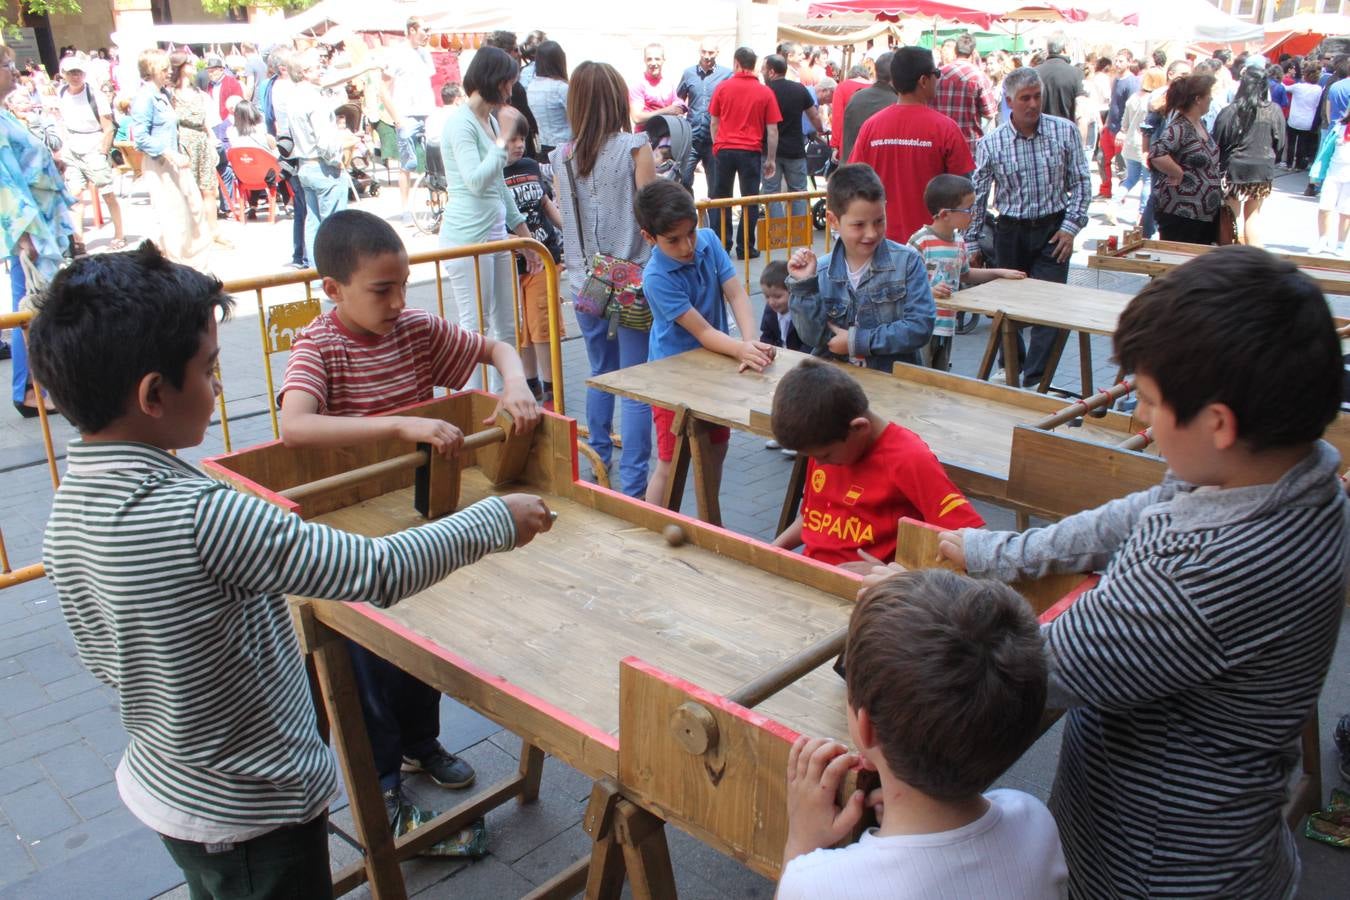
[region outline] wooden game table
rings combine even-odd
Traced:
[[[1114,251],[1107,250],[1103,241],[1098,243],[1097,250],[1087,258],[1089,267],[1101,270],[1147,275],[1151,278],[1167,273],[1178,266],[1214,249],[1213,246],[1126,237],[1127,241]],[[1334,295],[1350,295],[1350,262],[1336,258],[1269,251],[1292,262],[1317,283],[1324,293]]]
[[[1158,482],[1157,457],[1120,448],[1121,441],[1143,429],[1130,416],[1109,410],[1100,418],[1084,418],[1079,428],[1064,423],[1047,430],[1036,425],[1072,406],[1070,401],[926,368],[901,364],[890,374],[849,366],[843,367],[863,386],[873,410],[916,433],[929,444],[953,480],[966,494],[1052,518],[1078,511]],[[590,378],[587,385],[649,404],[675,410],[676,454],[664,507],[678,510],[690,468],[695,476],[694,492],[699,518],[717,524],[721,521],[719,499],[711,478],[705,474],[708,426],[720,425],[771,438],[770,415],[775,387],[782,377],[809,355],[780,349],[773,364],[762,373],[738,373],[736,360],[701,349]],[[780,533],[795,517],[806,470],[805,458],[798,458],[779,522]]]
[[[989,378],[1001,345],[1004,357],[1007,384],[1018,385],[1018,369],[1005,361],[1017,359],[1017,330],[1029,324],[1059,328],[1037,390],[1042,393],[1049,390],[1070,331],[1078,332],[1082,396],[1092,395],[1094,380],[1090,339],[1092,335],[1113,336],[1120,315],[1132,296],[1118,292],[1028,278],[1019,280],[999,279],[965,289],[939,302],[942,307],[989,316],[992,321],[989,340],[977,374],[982,381]]]
[[[485,558],[391,608],[299,598],[293,608],[302,646],[310,657],[366,856],[334,878],[339,894],[367,880],[376,898],[405,896],[399,863],[513,797],[525,803],[537,797],[545,752],[597,780],[584,822],[593,851],[534,893],[539,896],[616,896],[626,874],[637,898],[675,895],[662,822],[671,822],[769,877],[776,877],[786,836],[784,771],[789,747],[798,732],[847,739],[843,682],[827,665],[840,651],[858,581],[836,569],[577,480],[575,422],[547,412],[538,430],[522,439],[487,433],[458,468],[421,455],[417,447],[394,440],[343,450],[291,449],[276,441],[205,461],[207,472],[307,519],[375,537],[425,522],[415,508],[429,501],[456,507],[511,489],[539,493],[557,516],[553,528],[523,548]],[[390,834],[344,641],[353,640],[522,737],[519,771],[395,842]],[[494,407],[490,395],[467,393],[412,406],[399,414],[441,417],[471,434]],[[1047,622],[1087,587],[1079,577],[1027,586],[1026,594]],[[662,535],[670,524],[680,527],[688,543],[672,547]]]

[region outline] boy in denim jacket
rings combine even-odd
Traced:
[[[921,256],[910,247],[886,239],[885,189],[875,171],[865,163],[841,166],[830,178],[827,190],[827,220],[840,237],[824,270],[818,272],[816,254],[805,248],[795,251],[788,263],[791,314],[800,336],[816,355],[847,360],[853,364],[889,372],[897,362],[920,363],[920,350],[927,345],[934,326],[935,305]]]

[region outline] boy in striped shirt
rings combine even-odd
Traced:
[[[487,554],[522,545],[549,528],[548,510],[538,497],[518,495],[489,499],[425,526],[374,540],[307,522],[207,477],[169,452],[198,445],[210,421],[218,391],[216,314],[227,315],[233,303],[215,278],[168,261],[148,242],[131,252],[82,257],[55,278],[31,330],[32,370],[82,437],[69,445],[67,475],[56,492],[44,542],[44,562],[85,667],[117,691],[129,744],[115,774],[120,795],[131,812],[159,833],[195,896],[237,895],[240,883],[253,887],[250,896],[288,896],[301,884],[305,896],[331,896],[325,812],[338,791],[333,761],[318,732],[302,660],[285,601],[287,593],[388,606]]]
[[[342,447],[388,437],[429,444],[448,457],[457,452],[464,435],[448,421],[380,414],[432,398],[435,387],[461,389],[478,364],[493,364],[502,375],[504,387],[498,407],[512,415],[518,433],[535,428],[541,415],[514,346],[470,331],[426,311],[405,306],[410,260],[401,240],[389,223],[363,210],[343,210],[326,219],[315,237],[314,260],[325,293],[336,306],[302,329],[293,342],[281,393],[281,431],[287,447]],[[472,767],[439,744],[441,693],[368,650],[351,643],[352,663],[385,803],[396,834],[407,832],[436,814],[407,802],[402,791],[402,770],[422,772],[443,788],[467,788],[476,779]]]
[[[914,233],[907,242],[921,255],[935,300],[948,299],[965,284],[981,284],[998,278],[1025,279],[1027,274],[1014,269],[970,268],[964,239],[961,234],[970,224],[975,198],[973,183],[963,176],[941,174],[930,180],[924,191],[924,203],[934,221]],[[955,310],[938,306],[928,356],[930,366],[945,371],[949,369],[952,344],[955,334]]]
[[[1300,733],[1314,709],[1332,657],[1350,569],[1350,506],[1338,477],[1339,455],[1321,436],[1339,412],[1340,351],[1327,304],[1316,284],[1293,265],[1255,248],[1229,245],[1195,259],[1145,287],[1121,315],[1114,343],[1121,366],[1135,374],[1139,407],[1170,470],[1162,484],[1025,534],[970,531],[942,535],[942,552],[975,575],[1003,580],[1104,568],[1104,579],[1045,629],[1050,661],[1050,705],[1069,709],[1051,805],[1062,834],[1074,896],[1274,898],[1294,896],[1299,869],[1296,845],[1282,814]]]

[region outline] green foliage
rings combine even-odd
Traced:
[[[19,0],[28,12],[39,15],[44,14],[56,15],[69,14],[78,14],[82,11],[78,0]],[[22,26],[22,21],[11,21],[0,11],[0,27],[7,36],[18,34],[16,29]],[[4,12],[8,11],[7,3]]]
[[[315,0],[259,0],[242,3],[235,0],[202,0],[201,5],[205,12],[223,15],[231,9],[254,7],[263,9],[302,10],[314,4]],[[71,0],[58,0],[58,2],[71,2]]]

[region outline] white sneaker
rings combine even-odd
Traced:
[[[765,449],[769,449],[773,450],[777,449],[781,449],[781,445],[774,439],[768,439],[765,444]]]
[[[795,459],[799,453],[797,451],[785,448],[780,448],[780,453],[784,456],[791,459]]]

